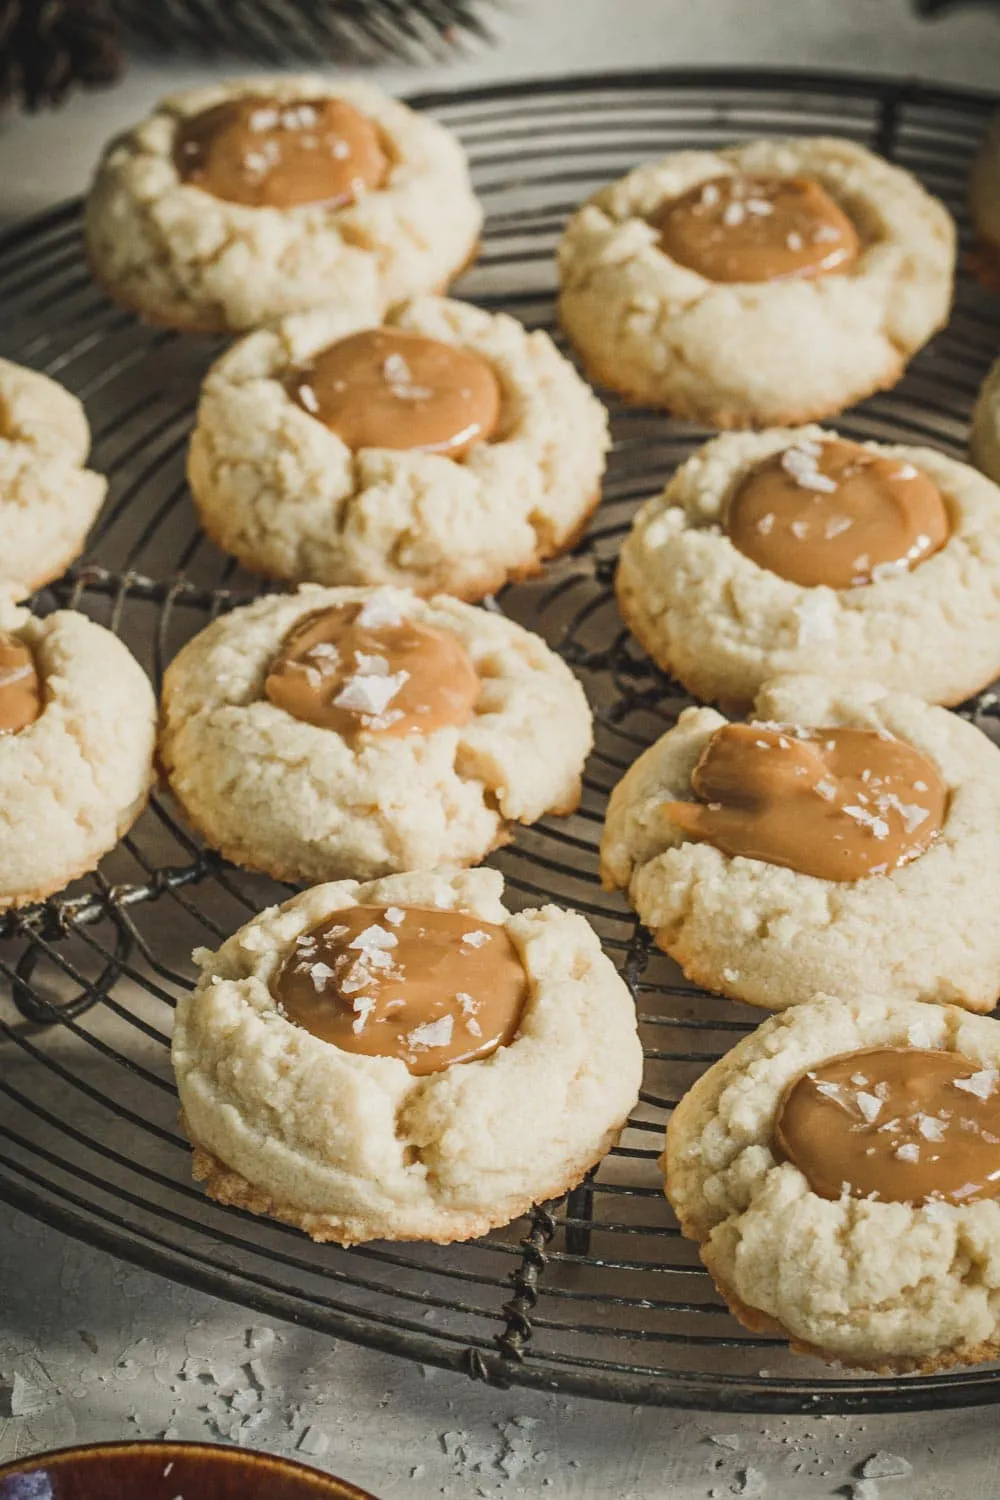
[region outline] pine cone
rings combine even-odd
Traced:
[[[116,24],[105,0],[0,0],[0,104],[17,100],[30,110],[59,103],[74,84],[90,86],[112,82],[123,68]]]

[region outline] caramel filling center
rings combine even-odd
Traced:
[[[710,738],[692,775],[692,788],[699,801],[667,803],[664,810],[673,823],[693,839],[707,841],[727,854],[757,859],[831,881],[851,881],[891,871],[915,858],[929,846],[943,824],[948,794],[935,765],[909,744],[882,733],[853,729],[810,729],[752,724],[723,726]]]
[[[43,704],[42,686],[33,654],[29,648],[15,637],[7,634],[0,634],[0,735],[16,734],[37,720],[42,712]]]
[[[361,731],[398,736],[415,732],[428,733],[449,725],[460,726],[470,721],[480,689],[479,678],[465,650],[455,637],[405,619],[391,602],[376,595],[364,603],[338,606],[305,616],[288,634],[266,677],[265,694],[270,701],[300,720],[350,736]]]
[[[795,278],[811,278],[849,270],[860,253],[860,238],[851,220],[819,182],[803,177],[780,178],[737,174],[710,179],[662,205],[649,220],[659,232],[661,249],[673,260],[714,282],[749,283]]]
[[[339,436],[352,451],[368,448],[426,451],[457,459],[476,443],[488,440],[498,426],[501,404],[500,386],[490,364],[472,351],[404,330],[385,328],[360,332],[334,344],[317,355],[310,366],[294,373],[289,386],[299,405]]]
[[[459,912],[415,907],[360,906],[340,911],[301,938],[274,978],[272,992],[288,1020],[348,1052],[400,1058],[412,1074],[423,1075],[486,1056],[511,1042],[517,1032],[528,989],[524,966],[504,928]]]
[[[262,96],[247,96],[217,105],[180,123],[174,150],[175,165],[182,180],[222,200],[255,207],[290,208],[311,202],[342,208],[383,183],[389,166],[374,123],[350,104],[340,99],[284,101]]]
[[[727,517],[727,532],[734,545],[761,567],[802,586],[857,587],[910,570],[946,544],[950,530],[947,510],[939,489],[923,472],[904,460],[882,456],[847,440],[801,440],[790,448],[768,458],[752,471],[732,496]]]
[[[964,1057],[949,1052],[911,1048],[878,1047],[839,1056],[798,1077],[786,1089],[779,1105],[774,1134],[776,1154],[800,1168],[815,1193],[834,1200],[844,1195],[915,1204],[936,1200],[958,1204],[993,1198],[1000,1192],[1000,1094],[997,1069],[981,1068]]]

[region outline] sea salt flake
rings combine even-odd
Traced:
[[[381,715],[409,677],[409,673],[402,669],[387,676],[368,676],[359,674],[350,678],[333,700],[334,706],[369,715]]]
[[[396,906],[391,906],[385,909],[384,918],[390,925],[395,926],[401,925],[405,918],[405,910]]]
[[[904,1143],[895,1148],[893,1154],[898,1159],[910,1163],[917,1163],[920,1159],[920,1147],[915,1143]]]
[[[297,389],[297,394],[300,402],[305,409],[312,414],[318,413],[320,409],[320,404],[311,386],[305,383],[301,383]]]
[[[760,217],[769,216],[774,213],[774,208],[772,204],[766,200],[757,198],[748,198],[746,201],[746,208],[748,213]]]
[[[389,660],[383,655],[367,653],[359,650],[354,653],[356,669],[358,674],[365,676],[385,677],[389,675]]]
[[[908,462],[904,462],[895,470],[890,474],[889,478],[893,480],[904,481],[912,480],[918,477],[918,471],[916,467]]]
[[[720,191],[718,185],[710,182],[703,187],[700,198],[700,202],[703,206],[708,207],[714,206],[719,202],[720,196]]]
[[[924,1113],[918,1113],[915,1117],[915,1121],[918,1130],[924,1139],[935,1142],[943,1141],[945,1134],[945,1125],[943,1121]]]
[[[397,626],[403,623],[403,618],[395,602],[384,590],[373,595],[364,602],[355,622],[359,627],[366,629],[374,629]]]
[[[912,1465],[904,1457],[880,1450],[864,1461],[861,1466],[860,1473],[862,1477],[872,1479],[907,1478],[912,1472]]]
[[[724,207],[721,217],[722,224],[726,227],[737,227],[743,224],[746,218],[746,208],[742,202],[732,201]]]
[[[774,513],[765,513],[756,523],[756,528],[759,534],[767,536],[772,530],[776,519]]]
[[[828,778],[824,778],[815,784],[814,790],[826,801],[832,801],[836,796],[837,787],[835,782]]]
[[[462,935],[462,942],[467,945],[476,948],[484,946],[489,940],[489,934],[480,930],[474,930]]]
[[[347,946],[353,950],[377,950],[392,949],[398,945],[398,937],[377,924],[372,924],[356,936]]]
[[[856,1099],[858,1107],[867,1123],[871,1123],[876,1119],[882,1108],[882,1101],[873,1094],[863,1091],[857,1092]]]
[[[445,1015],[432,1022],[426,1022],[417,1027],[407,1035],[407,1041],[411,1048],[435,1048],[449,1045],[452,1039],[454,1021],[452,1015]]]
[[[874,582],[884,581],[900,574],[905,573],[909,570],[909,562],[907,558],[887,561],[875,565],[871,570],[871,575]]]
[[[321,961],[307,965],[307,972],[316,992],[322,991],[326,984],[335,977],[335,971],[327,964]]]
[[[844,516],[835,516],[828,520],[824,528],[824,538],[830,541],[850,528],[853,524],[852,520],[848,517]]]
[[[798,233],[794,231],[790,231],[786,236],[786,244],[787,248],[793,251],[799,251],[803,249],[804,243],[802,236]]]
[[[789,528],[793,535],[796,539],[803,540],[807,538],[809,529],[808,524],[805,520],[798,519],[791,522]]]
[[[0,688],[5,687],[32,675],[34,669],[29,663],[23,665],[0,670]]]
[[[990,1098],[993,1094],[1000,1074],[997,1069],[983,1069],[964,1079],[954,1079],[954,1086],[983,1100]]]

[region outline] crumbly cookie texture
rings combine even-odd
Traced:
[[[973,414],[970,435],[970,457],[975,466],[996,484],[1000,484],[1000,359],[992,365],[980,390]]]
[[[716,152],[682,151],[640,167],[600,191],[571,218],[558,251],[561,322],[594,379],[643,404],[666,407],[677,415],[720,427],[762,426],[816,421],[899,379],[907,360],[946,320],[951,303],[956,231],[948,213],[911,175],[850,141],[818,137],[758,141]],[[741,284],[714,283],[667,257],[646,217],[660,204],[712,179],[739,172],[767,176],[804,175],[818,181],[853,220],[862,240],[862,254],[851,271],[817,278]]]
[[[85,206],[86,245],[94,274],[117,300],[155,323],[191,330],[236,331],[334,299],[376,319],[391,302],[445,287],[474,254],[483,214],[470,186],[464,152],[449,130],[427,116],[413,111],[367,82],[310,75],[282,75],[230,81],[166,97],[146,120],[111,141],[99,165]],[[327,97],[343,98],[374,121],[388,149],[390,166],[386,183],[344,208],[308,204],[288,209],[246,206],[221,199],[181,180],[172,157],[179,124],[194,115],[247,93],[268,95],[283,103]]]
[[[866,448],[917,466],[939,487],[948,510],[951,533],[944,547],[911,570],[855,588],[803,587],[763,568],[738,550],[725,533],[729,501],[745,477],[759,462],[804,440],[837,436],[818,428],[721,435],[704,446],[675,472],[662,493],[645,502],[622,546],[615,590],[627,625],[657,663],[701,699],[746,704],[766,679],[782,673],[815,671],[832,677],[854,675],[936,702],[956,705],[1000,676],[1000,490],[972,468],[931,449],[867,443]]]
[[[963,1206],[937,1202],[921,1206],[846,1197],[833,1202],[815,1194],[798,1168],[776,1158],[772,1141],[775,1114],[785,1086],[803,1072],[836,1056],[869,1047],[915,1046],[956,1052],[987,1069],[1000,1066],[1000,1030],[994,1020],[970,1016],[959,1008],[882,997],[870,990],[851,1000],[819,995],[814,1002],[768,1020],[709,1069],[680,1102],[669,1123],[664,1158],[667,1194],[685,1235],[700,1242],[700,1255],[736,1316],[752,1328],[783,1333],[797,1350],[884,1373],[932,1370],[994,1358],[1000,1350],[1000,1316],[996,1288],[1000,1281],[1000,1203],[986,1200]]]
[[[351,1243],[377,1238],[449,1241],[474,1237],[523,1213],[533,1202],[561,1195],[607,1152],[618,1136],[637,1097],[642,1063],[632,999],[585,919],[551,906],[510,916],[501,903],[503,880],[496,871],[443,871],[396,875],[365,886],[350,882],[316,887],[253,919],[214,954],[200,951],[201,981],[178,1005],[172,1052],[186,1129],[200,1151],[195,1165],[214,1195],[298,1225],[316,1239]],[[348,1053],[285,1020],[270,993],[269,981],[298,936],[338,910],[360,903],[436,906],[505,926],[525,965],[530,987],[520,1028],[512,1043],[483,1059],[416,1078],[400,1059]]]
[[[791,675],[765,685],[755,701],[756,719],[809,726],[882,730],[910,743],[936,765],[950,793],[945,821],[934,843],[913,861],[888,873],[851,882],[833,882],[753,859],[729,856],[710,844],[691,841],[659,810],[666,801],[692,800],[691,775],[705,745],[725,720],[711,708],[692,708],[635,763],[611,795],[601,849],[602,875],[609,888],[622,888],[660,947],[674,957],[693,981],[746,1002],[776,1010],[798,1005],[820,991],[848,997],[865,988],[889,998],[955,1002],[977,1012],[992,1009],[1000,992],[1000,933],[992,916],[1000,886],[1000,750],[974,726],[944,710],[870,684]]]
[[[82,550],[87,533],[103,501],[107,486],[104,477],[84,467],[90,446],[90,430],[80,401],[50,378],[0,358],[0,587],[21,599],[60,575]]]
[[[448,299],[424,297],[394,311],[385,323],[471,350],[488,360],[503,390],[500,426],[493,440],[476,444],[461,463],[435,453],[367,448],[353,454],[343,441],[295,402],[284,383],[294,369],[337,340],[379,323],[362,310],[330,306],[291,318],[240,341],[217,362],[205,380],[188,462],[189,479],[203,525],[213,540],[254,570],[294,582],[400,584],[427,595],[441,590],[466,599],[479,599],[512,578],[537,572],[543,559],[571,545],[597,503],[608,440],[606,411],[544,332],[528,332],[515,320]]]
[[[537,637],[506,618],[445,597],[424,601],[398,590],[304,588],[293,596],[269,596],[219,619],[188,643],[165,673],[160,759],[172,789],[194,826],[232,861],[289,880],[367,878],[400,870],[477,862],[507,837],[510,823],[532,823],[548,812],[570,813],[579,802],[582,768],[592,742],[591,715],[582,689],[563,662]],[[287,632],[299,619],[317,610],[377,596],[391,602],[403,617],[458,638],[482,682],[473,720],[467,725],[400,737],[370,735],[353,744],[335,731],[298,720],[262,696],[267,670]]]
[[[993,291],[1000,289],[1000,115],[996,115],[989,126],[971,171],[969,204],[971,217],[979,243],[979,253],[974,258],[980,278]]]
[[[148,800],[156,729],[156,702],[149,680],[120,639],[79,613],[61,610],[43,619],[0,601],[0,631],[9,632],[31,648],[44,684],[44,709],[36,721],[17,733],[0,737],[0,908],[23,905],[46,897],[93,868],[136,819]]]

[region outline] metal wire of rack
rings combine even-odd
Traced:
[[[595,855],[606,794],[638,752],[675,719],[686,700],[631,641],[615,610],[611,585],[616,551],[635,507],[707,433],[610,400],[615,441],[602,504],[584,541],[539,580],[507,589],[493,605],[542,634],[580,674],[595,710],[598,737],[578,814],[524,831],[496,858],[515,906],[554,899],[586,913],[635,994],[647,1059],[641,1102],[619,1147],[565,1202],[540,1205],[526,1221],[464,1246],[315,1246],[293,1230],[211,1202],[191,1182],[167,1054],[173,1004],[193,982],[192,947],[212,944],[289,889],[232,867],[199,846],[163,792],[99,871],[43,905],[0,920],[0,1198],[62,1229],[156,1271],[263,1312],[502,1385],[521,1384],[625,1401],[763,1411],[903,1410],[1000,1400],[998,1368],[898,1380],[855,1375],[788,1355],[780,1341],[748,1334],[730,1318],[664,1203],[656,1163],[666,1114],[695,1076],[759,1019],[752,1011],[698,991],[648,942],[621,900],[601,893]],[[553,332],[553,248],[566,215],[581,198],[637,161],[680,146],[704,146],[773,133],[834,133],[868,143],[915,172],[962,222],[967,166],[995,100],[926,86],[836,75],[723,71],[566,78],[427,95],[417,99],[463,138],[488,215],[482,254],[458,294]],[[83,561],[35,601],[38,609],[79,608],[122,634],[156,681],[179,646],[215,616],[263,587],[200,535],[185,487],[183,463],[199,382],[218,344],[145,328],[111,306],[89,281],[81,251],[79,204],[69,204],[0,238],[0,348],[5,355],[48,372],[85,399],[95,433],[94,464],[111,476],[111,495]],[[926,442],[963,457],[971,400],[1000,342],[999,308],[962,275],[950,327],[917,358],[901,385],[846,414],[838,424],[851,436]],[[983,694],[962,709],[990,732],[1000,727],[994,698]]]

